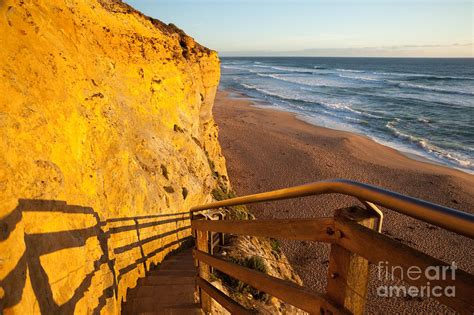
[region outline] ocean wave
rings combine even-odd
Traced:
[[[276,97],[280,99],[291,101],[301,101],[310,103],[314,101],[313,100],[308,98],[302,97],[296,97],[295,95],[291,95],[268,90],[255,85],[243,83],[241,83],[241,85],[248,89],[256,90],[257,91],[263,94]]]
[[[342,111],[347,111],[359,114],[362,114],[362,112],[356,110],[350,107],[348,104],[339,102],[325,102],[319,101],[318,103],[322,104],[322,105],[331,109]]]
[[[375,78],[366,77],[356,76],[351,76],[340,74],[338,74],[339,77],[352,79],[357,80],[367,81],[378,82],[385,81]]]
[[[469,81],[474,80],[474,78],[470,77],[447,76],[434,75],[426,74],[408,73],[390,72],[371,72],[374,74],[388,76],[400,76],[405,77],[409,80],[425,79],[428,80],[467,80]]]
[[[275,91],[271,91],[258,86],[253,84],[241,83],[245,88],[255,90],[266,95],[276,97],[283,100],[292,101],[299,101],[308,103],[317,104],[331,110],[335,111],[344,112],[348,112],[356,114],[362,116],[376,118],[381,118],[366,112],[357,110],[351,107],[350,104],[341,102],[331,102],[323,100],[310,97],[306,97],[301,95],[295,94],[287,94]]]
[[[469,96],[473,95],[474,97],[474,92],[463,91],[457,90],[448,89],[430,86],[423,85],[419,84],[415,84],[403,82],[397,82],[391,81],[391,83],[393,83],[397,85],[402,88],[404,87],[414,89],[424,90],[427,91],[443,93],[450,94],[469,95]]]
[[[343,72],[358,73],[363,73],[366,71],[360,70],[344,69],[337,68],[336,70],[335,68],[335,70]]]
[[[330,87],[345,88],[349,88],[353,86],[351,85],[345,84],[342,82],[326,80],[322,80],[316,76],[310,77],[292,77],[284,76],[284,74],[275,74],[257,73],[258,76],[265,77],[274,78],[272,79],[293,83],[295,84],[316,87]]]
[[[309,68],[290,67],[281,66],[272,66],[271,68],[276,70],[283,71],[301,73],[305,73],[312,74],[316,72],[313,69]]]
[[[276,79],[278,79],[275,74],[261,73],[256,73],[256,75],[262,77],[266,77]]]
[[[250,84],[244,83],[240,83],[242,86],[248,89],[256,89],[257,87],[257,86]]]
[[[417,119],[418,122],[426,124],[431,124],[432,122],[433,121],[427,118],[419,117]]]
[[[393,120],[388,122],[386,126],[396,137],[401,139],[406,140],[424,150],[426,153],[431,154],[440,159],[449,161],[460,167],[470,169],[474,169],[474,162],[468,158],[458,153],[451,152],[442,149],[428,142],[428,140],[423,138],[414,136],[403,132],[396,127],[400,120],[397,118]]]
[[[222,68],[227,69],[237,70],[244,71],[252,72],[252,70],[246,67],[230,65],[221,65]]]
[[[473,81],[474,79],[474,78],[466,77],[460,77],[444,76],[424,75],[413,75],[407,77],[406,80],[418,80],[420,79],[438,81],[447,81],[451,80],[460,81]]]

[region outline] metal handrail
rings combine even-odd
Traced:
[[[321,181],[293,187],[261,193],[244,196],[193,207],[189,210],[192,212],[223,207],[240,205],[261,202],[295,198],[316,195],[336,193],[347,195],[370,202],[423,221],[433,224],[459,234],[472,238],[474,238],[474,215],[469,213],[446,207],[370,185],[354,181],[342,179],[335,179],[333,180]]]

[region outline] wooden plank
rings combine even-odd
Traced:
[[[260,237],[269,237],[278,239],[299,240],[319,241],[333,243],[335,238],[334,231],[334,218],[318,218],[316,219],[286,219],[264,220],[238,220],[208,221],[201,220],[199,221],[192,221],[191,225],[193,229],[226,233],[237,235],[253,236]]]
[[[347,312],[342,308],[337,307],[332,304],[322,295],[317,294],[307,288],[298,285],[290,281],[279,279],[251,269],[211,256],[203,252],[197,250],[193,250],[193,254],[195,258],[227,274],[232,277],[252,286],[258,290],[263,291],[286,302],[312,314],[337,314],[346,314]]]
[[[445,293],[445,287],[455,287],[455,297],[450,297],[443,294],[439,297],[431,296],[440,302],[450,307],[461,314],[474,314],[474,276],[460,269],[451,270],[450,268],[445,279],[433,279],[434,273],[429,272],[427,277],[426,272],[427,269],[433,269],[433,266],[451,266],[446,263],[421,252],[374,231],[342,218],[337,218],[335,222],[336,224],[336,231],[341,231],[343,236],[337,240],[338,244],[350,251],[358,254],[366,258],[372,263],[390,268],[395,267],[401,267],[405,272],[404,282],[418,287],[425,286],[429,283],[430,287],[440,286]],[[407,277],[406,271],[415,265],[423,271],[418,278],[413,276]],[[452,273],[453,271],[455,275],[453,280]]]
[[[248,310],[220,291],[215,287],[207,281],[200,277],[197,277],[196,280],[198,286],[203,290],[212,298],[216,301],[223,307],[232,314],[243,315],[249,315],[253,313]]]
[[[337,244],[332,244],[329,260],[328,273],[328,281],[326,289],[327,296],[336,303],[344,307],[354,314],[363,314],[365,309],[369,272],[369,264],[367,259],[351,252],[345,248]],[[342,217],[347,218],[358,224],[374,229],[375,215],[372,211],[358,207],[351,208],[339,209],[335,211],[335,217]]]

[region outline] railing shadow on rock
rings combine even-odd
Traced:
[[[331,180],[220,201],[192,208],[191,224],[196,246],[192,253],[199,267],[199,274],[197,281],[200,291],[201,305],[205,312],[210,310],[212,298],[233,314],[249,314],[250,311],[210,284],[209,276],[212,267],[229,276],[312,314],[360,314],[364,313],[369,277],[369,264],[386,263],[388,267],[400,267],[406,269],[415,266],[421,270],[426,270],[433,267],[450,268],[451,265],[390,238],[380,233],[382,218],[378,205],[441,227],[470,238],[474,238],[474,215],[449,208],[444,207],[365,184],[346,180]],[[276,278],[231,262],[210,253],[214,241],[210,236],[216,233],[279,239],[323,242],[331,245],[327,275],[326,293],[318,293],[289,281]],[[366,208],[357,206],[336,210],[334,217],[306,219],[282,219],[238,221],[234,220],[204,220],[196,215],[207,210],[236,206],[252,203],[302,197],[329,193],[338,193],[358,198]],[[434,286],[456,288],[456,296],[440,296],[434,297],[441,303],[462,314],[472,314],[474,310],[474,276],[460,269],[453,269],[455,276],[449,278],[433,279],[424,273],[417,279],[405,279],[411,285],[422,285],[427,282]]]
[[[0,300],[0,311],[14,307],[22,302],[24,290],[29,279],[40,313],[45,314],[73,314],[78,304],[89,292],[94,284],[94,277],[103,277],[109,279],[108,283],[94,288],[101,292],[91,313],[98,315],[112,298],[118,299],[118,288],[124,276],[138,268],[141,276],[157,262],[157,254],[164,255],[190,241],[189,212],[102,219],[91,207],[69,205],[65,201],[50,200],[20,199],[16,208],[0,220],[0,248],[4,250],[19,252],[8,256],[12,261],[4,261],[5,275],[0,281],[0,288],[3,292],[3,296]],[[54,270],[54,266],[45,266],[45,259],[50,255],[60,255],[66,259],[69,252],[74,254],[78,248],[85,257],[76,257],[78,266],[85,272],[72,270],[79,278],[73,282],[76,286],[68,288],[65,298],[52,287],[64,279],[56,279],[61,270]],[[57,261],[58,266],[67,267],[64,262]],[[157,229],[164,232],[157,233]],[[38,219],[42,221],[33,222]]]

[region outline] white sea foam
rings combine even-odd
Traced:
[[[344,69],[340,69],[339,68],[335,69],[335,70],[343,72],[359,73],[363,73],[366,71],[360,70]]]
[[[278,91],[266,89],[256,85],[241,83],[246,88],[255,90],[266,95],[273,96],[282,99],[292,101],[294,101],[315,102],[311,98],[303,97],[299,95],[291,94],[287,92],[289,91]]]
[[[382,81],[381,79],[365,76],[355,76],[340,74],[338,74],[339,77],[352,79],[356,80],[369,81],[375,81],[373,82]]]
[[[257,73],[258,76],[265,77],[269,77],[277,80],[284,81],[297,84],[302,85],[317,87],[337,87],[342,88],[351,87],[353,85],[339,81],[336,79],[332,79],[324,77],[314,76],[310,77],[300,76],[292,76],[284,74],[273,74]]]
[[[395,82],[391,81],[391,82],[396,84],[400,87],[404,87],[408,88],[424,90],[428,91],[446,93],[455,94],[470,95],[474,95],[474,92],[467,91],[454,89],[438,88],[440,87],[428,86],[419,84],[415,84],[403,82]]]
[[[425,138],[417,137],[403,132],[396,127],[401,119],[396,118],[396,119],[388,122],[386,126],[396,137],[407,140],[421,148],[426,152],[432,154],[441,159],[449,161],[463,168],[470,168],[474,167],[474,161],[468,157],[461,154],[442,149],[435,145],[431,143]]]
[[[431,120],[427,118],[420,117],[416,119],[418,120],[416,121],[426,124],[430,124],[432,121]]]
[[[263,88],[260,86],[254,85],[252,84],[242,83],[243,86],[248,89],[252,89],[264,94],[267,95],[290,101],[301,101],[311,103],[316,103],[329,109],[344,112],[349,112],[364,116],[373,117],[378,117],[365,112],[354,109],[347,103],[337,102],[333,102],[321,99],[317,97],[310,97],[310,94],[303,95],[295,93],[287,93],[292,90],[270,90],[267,88]]]
[[[472,77],[468,77],[448,76],[432,75],[428,74],[414,73],[389,72],[380,72],[374,71],[376,72],[371,72],[374,74],[388,76],[394,76],[411,77],[415,77],[428,79],[447,80],[469,80],[467,81],[474,80],[474,78]]]
[[[231,65],[221,65],[221,67],[225,69],[229,69],[245,71],[250,71],[252,70],[246,67]]]
[[[293,67],[277,66],[272,66],[271,68],[276,70],[283,71],[291,72],[304,73],[314,73],[314,69],[308,68]]]

